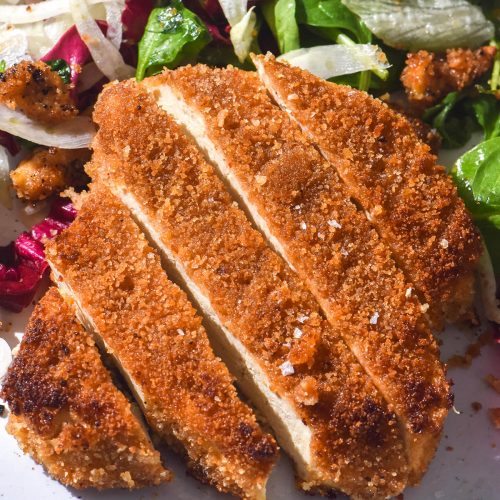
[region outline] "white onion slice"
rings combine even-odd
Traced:
[[[107,33],[107,37],[116,48],[119,49],[122,43],[123,27],[121,20],[122,12],[125,6],[125,0],[121,0],[119,1],[113,1],[105,4],[106,17],[106,21],[108,25]]]
[[[60,14],[71,13],[70,0],[47,0],[42,2],[12,6],[0,5],[0,22],[8,24],[22,24],[31,23],[59,16]],[[93,5],[114,2],[117,0],[87,0],[88,4]]]
[[[487,319],[500,325],[500,304],[496,297],[497,286],[493,266],[489,254],[485,245],[484,245],[484,251],[478,263],[477,270],[484,310]]]
[[[0,338],[0,381],[4,377],[10,364],[12,360],[12,353],[9,345],[5,339]]]
[[[87,46],[94,61],[102,73],[110,80],[121,80],[129,78],[133,76],[135,72],[134,68],[126,65],[119,51],[103,34],[95,20],[91,15],[85,0],[70,0],[71,12],[77,29],[82,39]]]
[[[81,93],[91,88],[104,77],[103,73],[98,69],[95,63],[91,62],[83,67],[78,79],[77,86],[77,93]]]
[[[433,51],[441,51],[448,48],[469,47],[474,48],[494,37],[494,24],[486,19],[480,7],[474,5],[464,0],[341,0],[347,7],[360,17],[371,31],[388,45],[393,47],[415,51],[422,49]]]
[[[224,14],[231,28],[241,21],[247,12],[247,0],[219,0],[219,3]]]
[[[0,204],[10,209],[12,206],[12,201],[9,192],[10,181],[9,170],[9,158],[8,154],[6,150],[3,146],[0,146]]]
[[[85,116],[79,116],[54,126],[48,126],[35,121],[29,118],[24,114],[18,111],[11,109],[4,105],[0,105],[0,129],[22,138],[41,145],[57,147],[65,149],[72,149],[85,148],[89,147],[95,132],[95,127],[91,119]]]
[[[232,27],[230,31],[230,38],[234,48],[234,51],[240,62],[244,62],[250,52],[250,48],[254,38],[257,19],[254,11],[255,7],[252,7],[237,24]]]
[[[308,71],[321,78],[326,79],[342,75],[350,74],[362,71],[383,70],[389,67],[384,53],[375,45],[363,44],[351,45],[326,45],[300,49],[288,52],[278,57],[278,60],[284,60],[288,62],[292,65]]]
[[[0,60],[5,61],[7,67],[27,59],[31,60],[31,58],[28,54],[28,40],[25,33],[23,31],[16,29],[0,29]]]

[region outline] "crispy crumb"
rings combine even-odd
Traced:
[[[496,429],[500,429],[500,408],[491,408],[487,411],[489,411],[490,420]]]
[[[47,124],[56,124],[75,116],[78,112],[70,95],[70,86],[64,83],[57,72],[52,71],[50,67],[43,62],[23,61],[8,68],[4,73],[0,73],[0,102],[12,109],[18,110],[35,120]]]
[[[473,410],[473,411],[477,413],[478,412],[482,409],[482,404],[479,402],[475,401],[471,403],[471,407]]]
[[[401,75],[401,80],[405,89],[414,113],[420,114],[424,109],[439,101],[450,92],[461,90],[470,85],[478,78],[491,68],[496,54],[496,48],[492,46],[484,46],[474,51],[469,49],[448,49],[445,54],[438,54],[422,50],[416,53],[408,54],[405,67]]]
[[[83,168],[84,163],[90,159],[90,149],[79,149],[75,150],[55,148],[36,148],[29,157],[21,161],[17,167],[10,174],[14,189],[18,197],[32,201],[42,200],[71,186],[80,187],[88,182],[88,178],[85,174]]]
[[[466,351],[464,355],[454,355],[450,357],[446,363],[449,368],[468,368],[472,363],[473,359],[477,358],[480,354],[482,347],[491,343],[492,337],[492,331],[487,331],[482,334],[478,337],[477,341],[471,343],[467,346]]]
[[[500,378],[498,378],[491,374],[488,374],[485,378],[485,380],[496,392],[500,394]]]

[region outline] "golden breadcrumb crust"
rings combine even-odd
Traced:
[[[437,347],[415,296],[406,297],[407,284],[402,273],[397,270],[388,250],[364,216],[350,201],[345,187],[332,167],[320,155],[286,114],[273,104],[255,74],[232,68],[219,70],[199,65],[165,73],[155,80],[174,89],[188,105],[203,116],[207,134],[240,184],[252,207],[266,222],[271,232],[281,243],[287,259],[313,292],[330,322],[342,336],[405,425],[410,449],[411,464],[420,478],[435,450],[449,405],[449,391]],[[197,81],[196,92],[192,90],[191,81]],[[414,453],[422,458],[413,460]]]
[[[85,199],[76,219],[69,228],[48,245],[46,252],[51,266],[57,271],[93,322],[100,337],[144,396],[146,418],[155,431],[177,447],[177,442],[188,457],[190,470],[201,480],[212,483],[220,490],[244,497],[257,498],[263,490],[277,455],[274,439],[261,431],[250,408],[239,400],[226,367],[213,353],[200,319],[182,291],[168,279],[161,267],[158,255],[149,245],[127,210],[107,189],[95,186]]]
[[[474,51],[469,49],[448,49],[445,54],[438,54],[422,50],[415,53],[411,53],[407,55],[406,65],[401,75],[401,80],[407,94],[411,110],[418,114],[444,97],[450,92],[459,91],[470,85],[478,78],[487,72],[492,66],[497,50],[494,46],[484,46]]]
[[[50,475],[64,484],[76,488],[137,488],[150,485],[158,485],[171,479],[171,473],[162,466],[159,453],[155,451],[142,423],[132,411],[130,402],[113,384],[110,374],[104,366],[92,338],[76,320],[72,309],[64,301],[56,288],[51,288],[36,307],[30,319],[18,353],[11,366],[4,382],[1,395],[9,404],[11,411],[7,429],[18,441],[22,449],[45,467]]]
[[[362,206],[410,280],[431,308],[429,313],[436,324],[442,324],[443,315],[453,319],[465,314],[472,306],[474,277],[473,267],[481,252],[480,237],[452,181],[443,167],[436,165],[436,157],[430,153],[429,147],[419,140],[407,120],[379,100],[350,87],[332,84],[299,69],[278,62],[271,56],[257,56],[255,60],[265,84],[278,101],[291,115],[337,170],[353,198]]]
[[[93,115],[100,128],[93,144],[94,154],[92,162],[87,165],[90,175],[133,195],[162,240],[210,302],[222,324],[238,338],[258,362],[270,381],[272,389],[292,404],[312,433],[313,476],[302,486],[306,489],[328,485],[342,490],[356,498],[384,497],[401,491],[407,481],[407,467],[403,441],[393,414],[339,335],[324,319],[315,300],[280,258],[268,248],[260,234],[253,229],[243,213],[231,199],[212,169],[167,114],[160,110],[150,95],[132,82],[108,86],[99,98]],[[293,365],[293,374],[283,374],[283,362]]]
[[[0,73],[0,102],[12,109],[18,110],[35,120],[47,124],[56,124],[70,118],[78,113],[73,100],[70,95],[70,86],[64,83],[58,73],[43,62],[23,61],[7,69],[4,73]]]
[[[18,197],[33,201],[42,200],[71,186],[77,187],[85,184],[86,177],[83,170],[83,164],[90,159],[90,149],[63,149],[51,147],[49,148],[36,148],[29,157],[23,160],[19,164],[10,174],[14,189]]]

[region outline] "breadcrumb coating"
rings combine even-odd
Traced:
[[[341,333],[346,342],[393,408],[405,427],[410,463],[418,477],[422,475],[434,453],[449,405],[449,391],[437,347],[415,296],[405,297],[409,285],[395,265],[388,250],[364,216],[350,201],[347,191],[333,168],[320,155],[286,114],[272,103],[256,74],[232,68],[214,70],[198,65],[164,73],[153,83],[170,87],[205,123],[203,132],[210,140],[231,174],[241,187],[240,192],[248,201],[249,211],[260,216],[265,222],[271,235],[280,242],[284,255],[316,297],[331,324]],[[195,92],[190,84],[193,80],[197,82]]]
[[[340,333],[328,324],[311,294],[277,255],[268,248],[260,233],[253,229],[244,214],[232,200],[210,166],[169,115],[159,109],[153,98],[133,82],[123,82],[117,85],[109,85],[100,96],[93,116],[100,129],[93,143],[94,156],[87,168],[92,177],[134,197],[165,245],[211,304],[220,322],[245,346],[267,375],[273,391],[289,402],[312,433],[312,466],[307,477],[301,477],[303,489],[340,489],[356,498],[380,498],[396,494],[404,488],[407,480],[407,466],[402,437],[394,415],[341,338]]]
[[[7,430],[16,438],[22,449],[43,465],[51,476],[66,485],[76,488],[136,488],[164,483],[172,478],[171,473],[162,466],[159,453],[155,451],[142,422],[133,412],[129,401],[113,384],[110,374],[104,366],[92,338],[76,320],[73,310],[64,301],[56,288],[51,288],[37,305],[30,319],[18,353],[13,362],[4,381],[1,395],[9,404],[11,410]]]
[[[85,174],[83,168],[84,163],[90,159],[90,149],[63,149],[51,147],[51,148],[36,148],[29,157],[23,160],[19,164],[10,174],[14,189],[18,197],[33,201],[43,200],[52,195],[62,191],[68,187],[78,187],[84,185],[88,179]]]
[[[69,119],[78,113],[73,100],[70,95],[70,86],[64,83],[58,73],[52,70],[48,65],[41,61],[34,62],[28,61],[23,61],[8,68],[4,73],[0,73],[0,103],[7,105],[11,109],[19,110],[34,120],[47,124],[55,124]]]
[[[448,49],[445,54],[429,52],[422,50],[416,53],[411,53],[407,55],[406,65],[401,75],[401,80],[406,91],[412,112],[418,114],[439,101],[449,93],[455,91],[459,91],[470,85],[489,70],[492,66],[497,50],[494,46],[484,46],[474,51],[470,49]]]
[[[152,428],[173,446],[186,454],[190,470],[198,479],[216,486],[220,491],[229,492],[241,497],[254,499],[263,497],[266,482],[277,456],[277,449],[273,438],[261,431],[250,408],[239,400],[227,368],[213,353],[200,319],[182,291],[168,279],[161,267],[159,256],[149,245],[127,210],[104,186],[93,186],[90,194],[86,195],[75,222],[47,246],[46,255],[51,266],[61,277],[56,281],[69,287],[80,308],[94,324],[95,331],[103,340],[107,349],[116,359],[142,401],[144,414]]]
[[[280,104],[300,126],[337,170],[351,195],[363,208],[409,280],[414,284],[422,302],[430,305],[429,315],[436,326],[442,326],[444,316],[452,321],[464,315],[472,308],[474,276],[473,268],[482,250],[480,237],[452,181],[443,167],[436,164],[436,157],[430,153],[429,147],[418,139],[408,121],[379,100],[350,87],[332,84],[299,69],[277,62],[271,55],[255,57],[258,70],[266,86]]]

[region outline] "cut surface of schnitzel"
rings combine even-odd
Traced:
[[[471,311],[474,292],[474,280],[473,267],[482,251],[479,235],[452,181],[425,144],[417,138],[409,121],[379,100],[353,88],[330,83],[299,69],[280,63],[269,55],[254,58],[261,79],[278,104],[291,116],[337,170],[353,198],[361,205],[424,302],[430,305],[429,313],[435,325],[441,325],[444,317],[455,321]]]
[[[294,458],[302,487],[307,490],[340,489],[355,498],[379,498],[397,494],[405,487],[408,473],[403,439],[394,415],[335,329],[327,323],[312,295],[281,258],[268,248],[260,233],[255,230],[229,195],[211,167],[171,118],[159,108],[150,94],[132,81],[106,87],[100,97],[93,116],[100,129],[93,143],[94,157],[86,169],[93,178],[108,185],[131,209],[135,217],[147,231],[214,327],[211,339],[220,345],[241,386],[261,409],[273,427],[280,443]],[[233,363],[240,356],[241,362]]]
[[[69,228],[47,245],[46,254],[60,288],[75,301],[79,317],[101,340],[105,348],[117,363],[136,396],[152,429],[174,447],[186,455],[191,473],[204,482],[213,484],[220,490],[245,498],[260,499],[265,497],[265,485],[278,452],[273,438],[261,431],[250,408],[239,400],[227,368],[213,353],[200,319],[184,293],[168,279],[161,267],[159,256],[149,245],[127,210],[104,186],[94,186],[84,199],[76,219]]]
[[[66,485],[76,488],[137,488],[150,485],[158,485],[171,479],[171,473],[162,466],[159,453],[155,451],[141,420],[133,413],[131,404],[113,384],[111,376],[103,364],[92,338],[77,321],[73,310],[63,299],[56,288],[51,288],[37,305],[30,319],[19,350],[4,381],[1,395],[8,402],[11,411],[7,429],[17,440],[22,449],[43,465],[51,476]]]
[[[294,122],[271,101],[255,74],[232,68],[217,70],[199,65],[166,72],[145,82],[160,104],[188,129],[223,177],[237,193],[256,224],[312,291],[330,323],[342,336],[349,347],[398,416],[404,430],[413,482],[422,476],[435,452],[450,403],[448,386],[436,343],[428,327],[422,308],[400,270],[396,266],[388,249],[361,211],[350,201],[348,192],[336,172],[308,141]],[[190,84],[197,81],[196,89]]]

